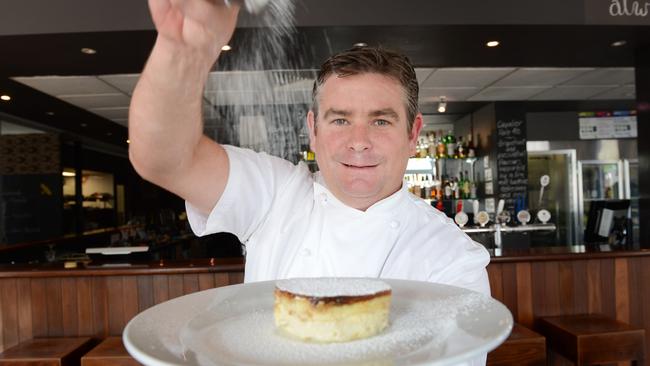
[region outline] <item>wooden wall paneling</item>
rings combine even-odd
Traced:
[[[601,276],[600,263],[601,261],[597,259],[587,260],[587,278],[588,298],[587,309],[589,313],[602,313],[601,286],[601,281],[600,274]]]
[[[62,310],[63,336],[76,336],[78,333],[78,318],[77,283],[77,279],[73,277],[66,277],[61,279],[62,297]]]
[[[637,304],[637,308],[640,310],[639,319],[632,324],[644,326],[646,331],[645,340],[646,340],[645,355],[646,365],[650,365],[650,258],[644,257],[643,259],[639,258],[639,262],[644,259],[644,263],[639,263],[638,268],[639,268],[638,275],[637,286],[632,288],[636,289],[633,292]]]
[[[141,275],[137,277],[138,304],[140,312],[148,308],[153,306],[155,303],[154,299],[153,282],[153,276],[145,275]]]
[[[115,336],[121,334],[123,321],[124,321],[124,294],[122,276],[107,276],[106,281],[107,297],[108,331],[109,335]]]
[[[63,316],[62,293],[62,285],[61,278],[57,277],[45,279],[46,312],[47,316],[47,335],[50,337],[59,337],[63,336]]]
[[[198,281],[199,289],[200,291],[210,289],[215,287],[214,276],[213,274],[209,273],[202,273],[198,274]]]
[[[77,311],[78,321],[77,323],[79,336],[90,336],[94,335],[94,314],[93,297],[92,288],[93,286],[91,277],[80,277],[76,279],[77,281]]]
[[[174,274],[168,276],[169,295],[170,299],[172,299],[183,295],[183,275],[181,274]]]
[[[614,258],[601,259],[601,265],[601,305],[602,313],[612,318],[616,317],[615,288],[615,277]]]
[[[1,325],[0,330],[3,334],[3,343],[6,348],[10,347],[19,343],[17,298],[16,279],[4,279],[0,281],[0,299],[2,311],[0,314],[1,316]]]
[[[169,285],[168,280],[166,275],[153,275],[153,294],[154,304],[158,304],[165,301],[169,299]]]
[[[17,295],[18,313],[19,335],[19,341],[25,341],[33,338],[32,325],[32,313],[31,290],[31,280],[28,278],[17,279]]]
[[[589,293],[587,283],[587,260],[578,260],[576,261],[572,261],[574,285],[574,308],[575,314],[584,314],[588,312]]]
[[[499,301],[503,302],[503,292],[502,269],[502,264],[491,264],[487,266],[488,277],[490,285],[491,296],[495,299]]]
[[[199,279],[197,274],[183,274],[183,293],[186,294],[194,293],[199,291]]]
[[[573,268],[572,262],[568,261],[562,261],[558,263],[559,289],[559,302],[562,313],[575,313],[575,300],[574,296],[575,288]]]
[[[124,300],[123,317],[120,333],[126,325],[133,317],[139,313],[139,299],[137,278],[134,276],[122,276],[123,286],[123,295]]]
[[[518,304],[516,270],[516,263],[504,263],[502,268],[503,290],[503,302],[510,310],[512,314],[516,321],[520,321],[517,317],[518,311]]]
[[[244,273],[242,272],[230,272],[228,273],[229,281],[229,285],[236,284],[240,284],[244,282]]]
[[[531,265],[531,279],[533,302],[533,312],[537,318],[541,314],[545,314],[544,291],[544,286],[545,280],[544,275],[545,271],[544,262],[532,262]]]
[[[3,320],[2,320],[4,312],[3,308],[2,301],[0,301],[0,352],[4,351],[5,348],[4,343]],[[5,279],[0,279],[0,283],[1,282],[5,281]]]
[[[33,335],[35,338],[40,337],[47,337],[47,318],[45,294],[45,278],[35,278],[31,280],[32,317],[33,327]]]
[[[549,261],[544,263],[545,267],[545,293],[543,301],[546,303],[546,312],[545,316],[552,316],[561,314],[560,298],[559,273],[559,262],[555,261]]]
[[[517,295],[518,299],[517,314],[518,322],[527,327],[532,327],[534,322],[533,307],[532,282],[531,271],[531,264],[528,262],[521,262],[516,264]]]
[[[108,304],[108,294],[106,277],[100,276],[96,277],[92,277],[91,286],[91,290],[93,314],[92,318],[93,328],[93,334],[97,337],[103,338],[109,336],[108,314],[107,310]]]
[[[630,297],[629,288],[628,265],[628,259],[622,258],[618,258],[614,260],[615,282],[614,281],[615,290],[616,319],[623,322],[629,323],[630,319]]]
[[[229,273],[225,272],[219,272],[214,274],[215,283],[215,287],[220,287],[229,285],[230,281]]]

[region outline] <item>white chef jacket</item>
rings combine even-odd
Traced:
[[[280,158],[232,146],[224,146],[230,161],[230,171],[225,191],[207,218],[186,202],[189,221],[194,232],[199,236],[219,232],[232,232],[246,247],[245,282],[250,282],[301,277],[367,277],[418,280],[453,285],[490,294],[486,266],[489,261],[489,254],[483,246],[473,241],[443,214],[419,198],[409,193],[405,186],[390,196],[374,204],[364,212],[343,204],[327,188],[319,173],[311,173],[305,164],[294,165]]]
[[[246,149],[224,145],[231,165],[225,191],[207,218],[186,201],[189,222],[196,235],[200,236],[218,232],[234,233],[246,247],[245,282],[250,282],[301,277],[365,277],[419,280],[458,286],[490,295],[490,291],[486,268],[490,258],[486,249],[463,233],[448,217],[408,191],[405,186],[390,196],[374,204],[365,211],[354,209],[342,203],[328,190],[319,172],[312,174],[304,163],[294,165],[283,159]],[[474,366],[485,365],[486,354],[462,364]]]

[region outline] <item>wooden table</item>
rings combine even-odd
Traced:
[[[76,337],[74,338],[45,338],[28,340],[6,350],[0,354],[0,366],[70,366],[79,365],[79,358],[88,351],[92,346],[91,338],[87,337]]]
[[[81,366],[136,366],[141,365],[129,355],[124,346],[121,337],[110,337],[107,338],[91,351],[81,358]]]

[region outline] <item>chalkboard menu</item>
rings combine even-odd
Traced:
[[[498,199],[505,199],[505,209],[514,214],[516,200],[522,200],[525,207],[527,200],[527,187],[528,183],[526,139],[525,119],[508,119],[504,120],[498,119],[496,128],[497,132],[497,175]]]
[[[5,244],[19,243],[47,239],[62,236],[62,218],[61,211],[63,206],[61,189],[62,185],[60,174],[37,175],[7,175],[0,177],[1,182],[0,201],[0,243]]]

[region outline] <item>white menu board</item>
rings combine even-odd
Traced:
[[[637,138],[637,119],[635,115],[630,115],[626,116],[579,117],[579,139],[597,139],[620,138]]]

